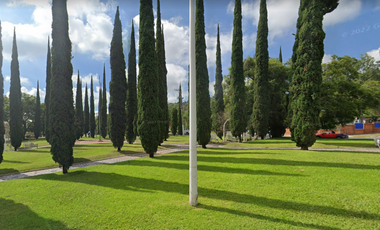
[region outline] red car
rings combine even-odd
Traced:
[[[348,138],[348,135],[344,134],[337,134],[333,131],[326,131],[328,132],[324,132],[320,134],[316,134],[316,137],[319,138],[334,138],[339,139]]]

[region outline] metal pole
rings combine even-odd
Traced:
[[[190,130],[189,151],[190,149],[189,158],[189,177],[189,200],[191,206],[197,206],[198,202],[197,179],[197,155],[196,124],[196,82],[195,63],[196,65],[195,58],[195,13],[194,0],[189,0],[190,6],[189,5],[190,10],[189,17],[190,17],[189,24],[190,34],[189,51],[190,73],[189,83],[190,89],[190,99],[189,97],[190,105],[190,117],[189,115]]]

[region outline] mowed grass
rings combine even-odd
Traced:
[[[189,194],[189,168],[187,151],[168,154],[151,159],[147,157],[131,161],[108,165],[99,165],[70,171],[67,176],[60,173],[10,181],[0,183],[0,229],[380,229],[380,153],[306,151],[294,150],[237,150],[214,148],[204,150],[198,148],[198,181],[199,203],[198,207],[192,207],[188,204]]]
[[[4,152],[3,155],[4,160],[0,165],[0,175],[34,170],[48,168],[52,167],[56,167],[59,165],[52,160],[52,156],[50,152],[50,147],[46,148],[30,149],[20,149],[17,151],[12,151]],[[73,147],[74,153],[74,163],[77,163],[122,156],[128,154],[143,153],[144,151],[141,145],[136,144],[130,145],[125,143],[123,147],[121,152],[117,152],[117,149],[113,148],[112,143],[103,143],[99,144],[78,144]],[[160,149],[167,148],[163,146],[158,148]]]

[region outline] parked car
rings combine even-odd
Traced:
[[[333,131],[326,131],[328,132],[319,133],[321,134],[316,134],[316,137],[319,138],[334,138],[339,139],[348,138],[348,135],[346,134],[338,134]]]

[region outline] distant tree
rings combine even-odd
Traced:
[[[111,118],[110,137],[114,147],[121,151],[124,141],[124,137],[126,129],[126,99],[127,89],[126,76],[125,72],[126,66],[123,50],[122,33],[122,26],[119,15],[119,7],[117,7],[114,23],[113,35],[111,43],[110,58],[111,71],[110,94],[110,101],[109,110]]]
[[[103,96],[101,84],[100,82],[99,93],[98,110],[98,116],[97,125],[97,129],[99,136],[99,141],[101,138],[101,122],[102,112],[101,112],[103,104]]]
[[[103,88],[102,92],[103,94],[102,98],[101,113],[101,130],[100,130],[102,138],[106,138],[107,134],[107,98],[106,81],[105,66],[104,64],[103,77]]]
[[[179,95],[178,99],[179,97],[178,110],[178,125],[177,132],[178,130],[178,135],[183,135],[182,122],[182,92],[181,85],[180,83],[179,90]]]
[[[37,87],[36,104],[35,114],[34,125],[34,131],[35,139],[38,139],[40,135],[41,131],[41,107],[40,100],[39,87],[39,83],[37,80]]]
[[[52,5],[52,14],[53,18],[52,27],[52,67],[51,90],[52,94],[50,96],[50,130],[51,152],[53,156],[53,160],[61,166],[65,175],[68,171],[69,167],[73,164],[73,146],[76,140],[74,123],[73,90],[72,80],[73,68],[71,62],[72,55],[71,50],[71,42],[69,36],[69,30],[67,8],[67,0],[53,0]]]
[[[11,69],[10,90],[10,96],[9,94],[10,102],[10,132],[11,144],[14,148],[15,152],[21,145],[22,141],[24,137],[23,126],[23,114],[21,100],[21,92],[20,75],[19,68],[18,55],[16,39],[16,33],[14,28],[13,46],[12,51]]]
[[[247,121],[245,111],[245,88],[243,64],[243,54],[242,31],[242,21],[241,0],[235,0],[234,20],[233,41],[232,45],[231,64],[231,69],[230,76],[232,86],[231,91],[232,89],[231,95],[232,93],[231,102],[232,102],[231,113],[229,124],[230,129],[233,136],[238,137],[239,142],[242,142],[241,136],[246,130],[247,125]]]
[[[334,10],[338,5],[338,0],[326,1],[328,0],[301,0],[299,11],[299,17],[297,23],[297,30],[293,49],[292,66],[293,71],[292,82],[290,89],[290,102],[292,118],[290,126],[292,131],[293,139],[302,150],[306,150],[315,143],[316,139],[315,134],[320,127],[320,122],[319,117],[320,111],[320,97],[322,78],[322,69],[321,65],[324,54],[324,41],[325,35],[322,23],[324,15]]]
[[[95,118],[95,108],[94,95],[93,78],[91,75],[91,86],[90,103],[90,119],[89,117],[90,123],[90,127],[91,137],[94,138],[95,136],[96,125]]]
[[[82,90],[82,84],[81,82],[79,70],[78,71],[77,83],[76,100],[75,119],[76,137],[77,141],[78,140],[83,136],[83,129],[84,123],[83,125],[84,120],[83,115],[83,109]]]
[[[86,84],[85,91],[84,108],[84,126],[83,133],[84,133],[86,137],[87,135],[90,130],[90,114],[88,94],[88,90],[87,83]]]
[[[207,65],[206,47],[205,36],[204,11],[204,0],[197,0],[196,3],[196,13],[195,36],[196,36],[195,40],[196,45],[195,49],[196,53],[196,84],[197,124],[197,139],[202,148],[206,148],[206,146],[209,142],[211,138],[211,109],[210,105],[209,84],[209,79]]]
[[[218,23],[217,32],[217,36],[216,57],[216,68],[215,79],[214,92],[215,90],[214,98],[215,102],[213,107],[212,110],[212,129],[221,140],[223,137],[224,111],[224,107],[225,109],[223,98],[223,89],[222,85],[223,79],[222,70],[221,55],[220,40],[219,29],[219,25]]]
[[[22,132],[23,140],[25,140],[26,136],[26,132],[34,132],[34,128],[35,122],[34,123],[36,111],[36,96],[25,93],[21,93],[21,103],[23,111],[23,127]]]
[[[268,64],[269,60],[268,45],[268,26],[267,11],[266,0],[261,0],[260,5],[260,17],[258,27],[256,45],[256,71],[254,81],[254,102],[253,109],[252,118],[253,127],[259,137],[260,136],[262,140],[268,132],[269,124],[269,111],[270,97],[269,99],[270,91],[268,75]]]
[[[282,50],[280,45],[279,60],[278,58],[279,62],[283,63],[282,54]]]
[[[51,60],[50,39],[50,37],[48,37],[48,48],[47,55],[46,74],[46,85],[45,104],[46,107],[45,112],[45,138],[50,144],[50,137],[49,124],[50,102],[49,104],[50,98],[50,90],[51,86],[50,84],[52,71],[51,69],[52,65]]]
[[[177,134],[178,120],[178,111],[175,107],[172,109],[171,124],[171,131],[174,136]]]
[[[159,101],[158,97],[159,95],[158,86],[159,80],[157,66],[157,59],[155,49],[154,26],[154,22],[152,0],[140,0],[140,32],[139,59],[138,92],[138,125],[139,123],[138,131],[142,145],[145,151],[150,157],[154,157],[154,154],[157,150],[159,143],[160,132],[159,117]]]
[[[2,34],[1,19],[0,21],[0,122],[0,163],[2,162],[3,158],[4,145],[5,141],[4,136],[5,132],[4,123],[4,94],[4,81],[2,72],[3,60],[3,53],[2,38]]]
[[[127,123],[126,138],[129,144],[133,144],[136,139],[136,135],[135,128],[137,116],[137,88],[136,76],[137,78],[136,71],[136,58],[135,39],[135,35],[133,21],[132,22],[132,26],[130,42],[130,48],[128,62],[128,82],[127,87],[128,85],[127,96]]]

